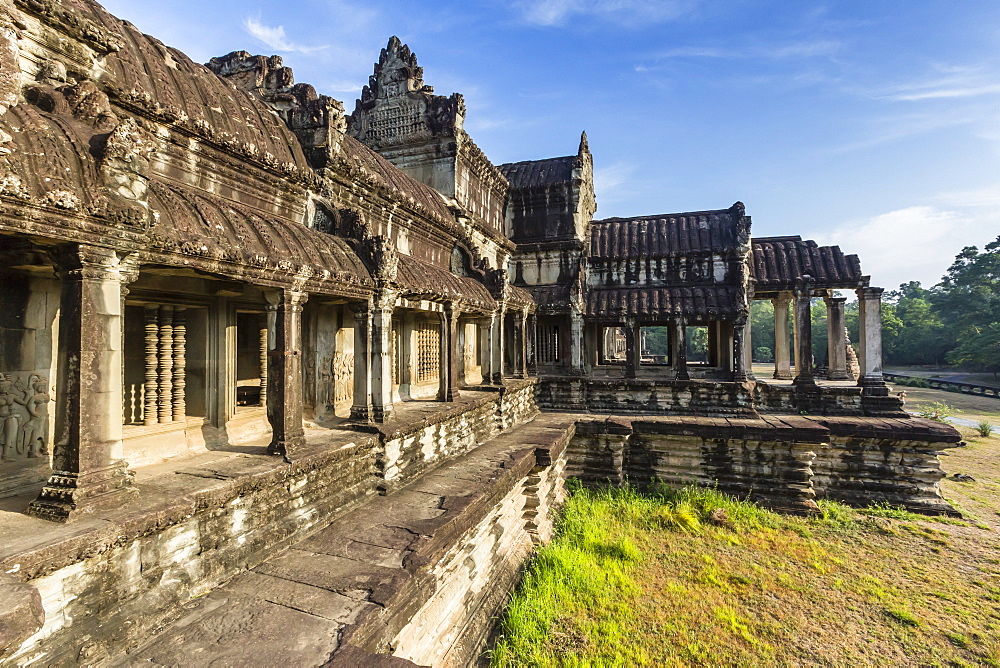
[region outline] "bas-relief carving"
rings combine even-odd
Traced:
[[[331,365],[333,377],[334,391],[334,404],[340,404],[352,400],[353,384],[354,354],[350,353],[337,352],[334,356]]]
[[[26,377],[0,373],[0,447],[2,451],[0,458],[4,462],[11,462],[20,457],[35,458],[48,454],[48,404],[51,400],[48,390],[48,383],[45,377],[32,373]]]

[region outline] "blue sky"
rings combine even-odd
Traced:
[[[108,0],[103,4],[112,12],[201,62],[236,49],[282,55],[299,80],[345,102],[348,113],[389,35],[398,35],[417,55],[427,82],[440,94],[464,93],[468,108],[466,128],[494,163],[573,154],[585,128],[594,154],[599,218],[724,208],[741,199],[752,216],[754,236],[798,234],[857,253],[874,284],[891,288],[908,279],[934,284],[964,245],[982,245],[1000,235],[1000,3],[995,0],[848,1],[824,3],[751,0],[492,0],[388,1],[300,0],[278,4],[247,0]]]

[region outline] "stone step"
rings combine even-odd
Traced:
[[[429,571],[519,485],[530,486],[534,473],[558,459],[572,435],[574,418],[550,413],[502,433],[463,456],[436,467],[394,492],[373,499],[215,590],[184,605],[180,616],[140,647],[116,659],[113,665],[260,665],[315,666],[331,661],[336,665],[357,665],[359,655],[378,662],[389,657],[380,655],[418,609],[443,586]]]

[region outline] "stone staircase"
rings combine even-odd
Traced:
[[[481,651],[497,613],[505,603],[534,544],[549,537],[552,531],[550,507],[561,502],[565,449],[574,432],[574,417],[549,413],[508,430],[466,454],[446,462],[385,495],[375,497],[316,532],[214,590],[181,606],[176,617],[140,646],[112,660],[112,665],[282,665],[286,666],[349,665],[465,665]]]

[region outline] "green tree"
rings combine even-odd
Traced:
[[[1000,373],[1000,323],[994,322],[982,327],[974,327],[966,333],[956,348],[950,352],[948,358],[951,363],[961,366],[970,367],[992,372],[996,379]]]

